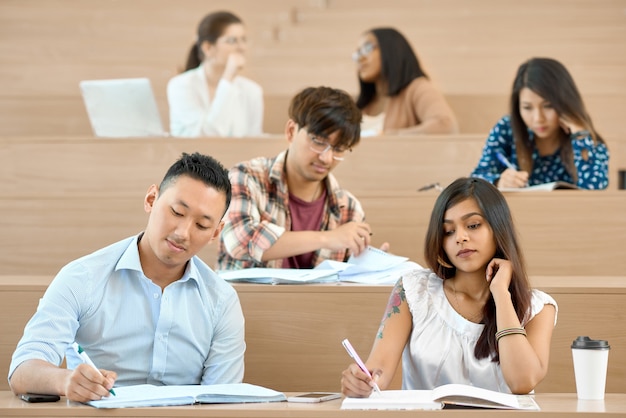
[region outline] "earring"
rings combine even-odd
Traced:
[[[439,264],[444,267],[447,268],[451,269],[455,267],[445,261],[441,256],[438,256],[437,259],[438,264]]]

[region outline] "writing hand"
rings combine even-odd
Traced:
[[[78,365],[69,375],[65,387],[65,396],[70,400],[78,402],[85,402],[99,399],[110,396],[109,390],[112,388],[118,375],[115,372],[102,369],[99,371],[87,364],[82,363]]]
[[[519,188],[526,187],[528,183],[529,174],[525,171],[518,171],[511,169],[507,169],[502,172],[499,180],[497,186],[499,188]]]
[[[342,372],[341,387],[342,385],[342,392],[345,396],[352,397],[367,397],[372,393],[373,387],[373,383],[378,381],[382,374],[382,370],[376,369],[371,371],[373,378],[371,378],[364,373],[356,363],[352,363],[347,369]]]

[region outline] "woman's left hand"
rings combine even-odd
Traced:
[[[570,135],[584,130],[584,127],[580,126],[564,117],[565,116],[560,116],[559,119],[559,123],[561,127],[566,133]]]
[[[508,290],[512,275],[512,266],[509,260],[495,258],[491,260],[486,269],[486,279],[489,284],[490,290],[493,294],[497,289],[508,291]]]

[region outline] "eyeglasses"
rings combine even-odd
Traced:
[[[349,149],[336,147],[326,142],[321,141],[311,134],[308,135],[311,142],[310,149],[316,153],[321,155],[329,150],[333,153],[332,158],[337,161],[342,161],[346,158],[342,155],[347,151],[351,152],[353,150]]]
[[[361,57],[366,57],[370,55],[377,47],[378,46],[370,42],[365,42],[362,46],[357,49],[352,55],[352,59],[355,63],[359,61]]]
[[[226,44],[231,45],[241,44],[244,45],[248,42],[247,41],[246,37],[240,37],[240,38],[233,36],[227,36],[219,38]]]

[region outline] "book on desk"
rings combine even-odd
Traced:
[[[115,387],[116,396],[109,396],[100,400],[91,401],[86,404],[97,408],[118,408],[141,407],[172,406],[199,404],[248,403],[256,403],[286,401],[284,393],[260,386],[244,383],[237,384],[199,385],[182,385],[158,386],[147,384],[119,387]]]
[[[372,410],[433,410],[447,408],[462,407],[496,409],[540,410],[532,395],[516,395],[494,391],[463,384],[446,384],[431,390],[390,390],[382,391],[380,395],[373,392],[369,398],[343,398],[341,409]]]
[[[561,181],[556,181],[524,187],[518,188],[500,188],[499,190],[502,192],[521,192],[544,191],[548,191],[566,189],[579,189],[576,185],[569,183]]]

